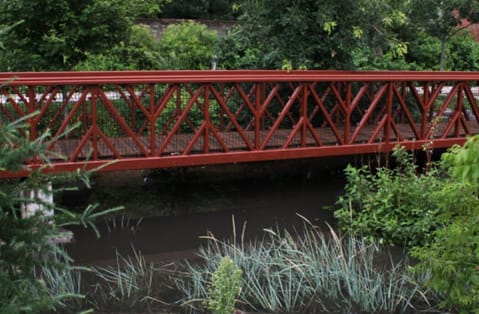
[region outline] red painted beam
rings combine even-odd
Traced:
[[[328,157],[383,153],[391,152],[399,143],[390,143],[386,144],[363,144],[304,148],[300,148],[292,150],[278,149],[263,151],[237,152],[227,153],[214,153],[204,154],[138,158],[126,158],[118,160],[108,161],[66,162],[61,162],[55,163],[47,167],[40,165],[30,165],[29,168],[18,172],[0,172],[0,178],[15,178],[27,176],[32,170],[42,168],[42,172],[51,174],[69,172],[94,170],[109,171],[136,170],[162,168],[171,168],[191,166],[201,166],[234,163],[241,163],[265,161]],[[418,141],[403,143],[399,144],[409,150],[422,150],[425,145],[432,149],[448,148],[454,145],[462,145],[466,139],[447,139],[438,141]]]
[[[62,85],[81,84],[85,85],[114,84],[176,83],[202,83],[209,82],[213,83],[230,82],[327,82],[340,81],[344,82],[403,81],[479,81],[479,72],[464,72],[388,71],[363,71],[359,72],[351,71],[290,71],[268,70],[256,70],[214,71],[208,70],[206,71],[115,71],[69,72],[0,72],[0,81],[9,86],[42,85]]]

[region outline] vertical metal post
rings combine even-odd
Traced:
[[[349,144],[349,140],[351,131],[351,113],[353,109],[352,105],[352,87],[350,82],[346,82],[346,97],[344,107],[345,112],[344,123],[344,143],[345,143]]]
[[[156,106],[154,105],[156,104],[155,97],[155,85],[153,84],[149,84],[149,112],[150,134],[150,152],[151,156],[155,156],[156,154],[156,122],[159,117],[159,116],[155,119]]]
[[[89,129],[90,122],[88,110],[88,95],[91,95],[91,89],[87,86],[82,87],[88,91],[88,92],[84,100],[85,101],[82,105],[83,112],[82,113],[82,125],[83,133],[86,133]]]
[[[28,89],[28,105],[27,103],[28,108],[27,112],[30,114],[35,112],[36,110],[36,100],[35,87],[33,86],[29,86]],[[30,136],[30,140],[32,141],[36,139],[38,137],[36,124],[37,120],[37,118],[35,117],[31,117],[28,122],[29,122]]]
[[[91,107],[91,113],[92,135],[93,160],[97,160],[99,156],[98,147],[98,137],[97,139],[98,133],[98,126],[96,104],[96,100],[97,92],[96,87],[94,92],[92,93],[91,98],[90,109]]]
[[[261,83],[256,83],[255,86],[255,110],[254,114],[255,118],[254,123],[255,128],[254,141],[254,147],[256,150],[260,148],[260,136],[261,124],[260,120],[261,118],[259,114],[260,114],[262,101],[262,94]]]
[[[308,93],[307,84],[303,82],[302,87],[302,96],[300,112],[301,119],[303,120],[302,124],[301,135],[301,147],[306,147],[307,141],[308,119],[308,108],[307,104],[308,100]]]
[[[217,68],[217,63],[218,59],[216,54],[214,55],[213,55],[212,59],[211,68],[212,70],[216,70]]]
[[[176,96],[175,102],[176,102],[175,118],[179,118],[182,114],[182,103],[181,84],[178,84],[178,88],[177,86],[175,97]],[[181,133],[181,126],[178,130],[178,134]],[[167,109],[168,105],[168,103],[165,108],[166,109]],[[186,89],[186,83],[185,85],[185,91]],[[165,117],[165,119],[166,119],[170,117]],[[165,130],[168,132],[169,132],[167,129]],[[168,112],[168,110],[167,110],[164,111]]]
[[[219,121],[219,126],[218,126],[220,131],[225,131],[225,121],[224,123],[225,117],[225,111],[223,107],[221,106],[219,106],[219,116],[220,114]],[[219,84],[220,88],[219,93],[229,108],[228,103],[229,98],[225,98],[225,86],[224,82]]]
[[[393,82],[388,82],[387,94],[386,115],[386,119],[384,127],[384,140],[385,144],[390,142],[392,119],[393,96]]]
[[[421,137],[423,140],[426,136],[427,130],[427,124],[433,114],[433,104],[431,107],[429,103],[430,99],[429,83],[425,82],[423,85],[423,95],[421,111],[422,115],[421,126]]]
[[[209,109],[210,111],[209,100],[209,91],[210,87],[209,85],[205,85],[204,96],[204,127],[204,152],[207,153],[209,152],[209,132],[211,124],[210,118],[210,114]]]
[[[463,96],[464,84],[462,83],[458,83],[458,88],[456,102],[455,111],[453,117],[455,117],[456,118],[454,136],[459,137],[460,135],[460,130],[461,132],[460,126],[464,110],[463,101]]]

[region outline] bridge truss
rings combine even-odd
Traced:
[[[46,171],[74,171],[79,168],[90,169],[105,165],[102,170],[124,170],[175,167],[256,161],[348,155],[391,151],[398,144],[410,149],[441,148],[463,143],[466,136],[479,133],[478,72],[355,72],[333,71],[121,71],[117,72],[66,72],[0,73],[0,122],[5,123],[33,114],[27,119],[28,127],[24,134],[33,141],[48,130],[52,134],[47,146],[51,165]],[[14,177],[27,175],[26,170],[16,173],[0,172],[0,177]],[[32,168],[41,166],[42,161],[35,159],[25,162]]]

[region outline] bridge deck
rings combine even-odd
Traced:
[[[247,152],[251,151],[237,132],[230,131],[228,132],[217,132],[228,149],[227,152],[212,135],[209,136],[208,151],[205,151],[203,137],[198,138],[188,153],[184,152],[192,140],[193,134],[174,134],[170,143],[160,156],[186,156],[192,154],[227,153],[242,151]],[[120,154],[122,158],[138,158],[157,157],[153,155],[144,155],[133,139],[126,137],[109,138],[111,143]],[[315,128],[316,133],[320,136],[322,145],[318,145],[311,133],[307,133],[305,147],[319,147],[323,149],[334,150],[340,145],[330,127]],[[296,137],[286,147],[285,144],[292,133],[292,129],[278,129],[268,143],[262,150],[294,149],[302,146],[300,139]],[[52,150],[54,156],[68,157],[73,155],[80,143],[80,139],[62,139],[57,142]],[[408,124],[398,124],[401,137],[399,139],[393,131],[387,142],[403,144],[407,141],[412,143],[416,140]],[[362,130],[354,142],[348,145],[362,145],[374,143],[378,144],[386,142],[383,136],[371,143],[370,135],[374,130],[375,126],[368,125]],[[98,158],[111,160],[117,157],[105,142],[99,140],[97,144]],[[93,151],[92,142],[88,142],[77,156],[76,160],[87,160],[91,158],[91,152]],[[479,134],[479,125],[474,122],[466,122],[469,130],[475,134]],[[442,134],[447,126],[447,122],[439,122],[435,129],[437,134]],[[140,136],[141,143],[146,146],[150,144],[148,136]],[[160,146],[167,136],[157,136],[156,147]],[[255,136],[253,131],[244,131],[251,140]],[[461,129],[458,134],[463,137],[467,135],[466,131]],[[260,135],[263,140],[266,136],[268,131],[261,131]],[[432,136],[431,141],[438,137]],[[449,138],[456,138],[452,134]],[[344,128],[339,130],[343,132]]]

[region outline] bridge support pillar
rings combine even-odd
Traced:
[[[47,190],[41,189],[34,189],[26,191],[22,191],[21,196],[26,200],[21,206],[21,217],[26,218],[30,217],[40,212],[40,214],[48,218],[52,217],[54,214],[53,209],[49,206],[53,204],[53,199],[52,186],[51,182],[47,182]]]
[[[21,196],[24,200],[24,202],[21,206],[21,217],[24,218],[32,217],[33,215],[38,214],[42,215],[45,219],[45,223],[54,223],[53,220],[54,212],[53,207],[54,201],[52,189],[52,183],[48,182],[45,189],[33,189],[21,192]],[[66,243],[71,241],[73,237],[72,232],[59,228],[57,235],[49,239],[52,243]]]

